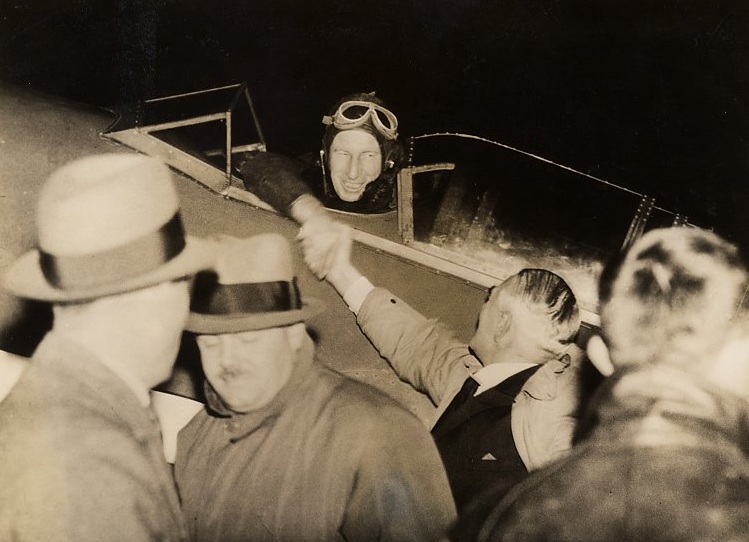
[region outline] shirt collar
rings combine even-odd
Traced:
[[[537,364],[525,362],[509,362],[505,363],[496,363],[485,366],[471,376],[479,383],[479,387],[473,396],[477,396],[500,383],[510,377]]]

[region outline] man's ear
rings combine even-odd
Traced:
[[[705,371],[707,377],[712,383],[741,397],[749,399],[749,337],[728,338],[713,360],[712,356],[707,356]]]
[[[499,311],[494,329],[493,339],[496,344],[498,344],[502,342],[508,333],[512,325],[512,315],[509,311],[502,309],[504,310]]]
[[[303,343],[306,332],[306,325],[302,322],[286,327],[287,335],[289,343],[293,350],[298,351],[301,347]]]
[[[597,334],[590,337],[588,341],[586,349],[591,362],[603,376],[608,377],[614,372],[614,367],[611,361],[609,350],[601,336]]]

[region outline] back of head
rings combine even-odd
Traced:
[[[696,228],[667,228],[649,231],[626,252],[604,270],[600,284],[602,332],[615,366],[655,362],[660,363],[686,364],[721,345],[730,321],[741,302],[747,285],[747,276],[736,247],[710,232]]]
[[[564,279],[552,272],[544,269],[529,269],[520,271],[502,284],[502,293],[510,298],[515,300],[530,313],[535,320],[541,322],[546,332],[542,334],[535,332],[528,334],[527,341],[535,344],[547,353],[549,359],[561,356],[567,347],[574,339],[580,324],[579,310],[574,293]]]

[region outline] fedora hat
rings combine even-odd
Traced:
[[[294,276],[292,256],[289,242],[281,234],[266,233],[242,239],[228,236],[220,237],[218,258],[213,272],[199,273],[195,280],[190,313],[185,330],[200,334],[215,334],[234,333],[285,326],[304,321],[322,310],[323,304],[315,299],[302,299]]]
[[[140,289],[193,274],[212,265],[215,259],[215,242],[185,236],[179,212],[179,201],[168,167],[158,159],[135,154],[101,154],[78,159],[56,170],[41,189],[36,212],[37,248],[22,255],[6,270],[3,287],[17,296],[49,302],[69,302],[82,301]]]

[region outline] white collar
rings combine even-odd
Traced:
[[[482,368],[471,376],[479,383],[479,387],[473,396],[476,396],[495,386],[508,378],[524,370],[537,365],[537,364],[526,362],[506,362],[502,363],[493,363]]]

